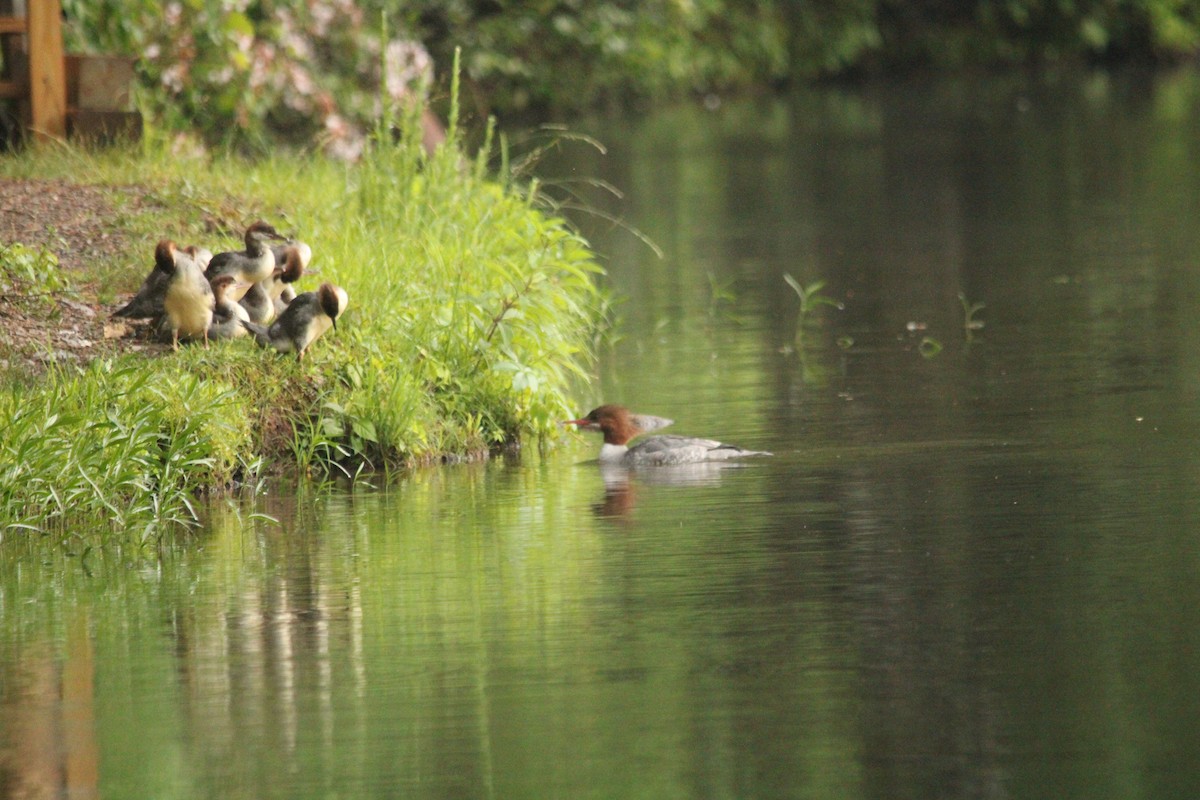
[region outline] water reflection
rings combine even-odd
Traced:
[[[0,566],[0,791],[112,797],[868,797],[1192,797],[1200,793],[1200,459],[1198,455],[1200,227],[1185,225],[1200,195],[1200,79],[1189,73],[1155,81],[1010,79],[816,92],[789,103],[664,111],[611,128],[612,160],[577,168],[628,189],[630,213],[668,252],[663,261],[618,234],[602,240],[623,307],[622,338],[606,353],[596,394],[670,414],[680,426],[777,453],[771,460],[625,472],[596,465],[594,439],[560,453],[421,472],[379,488],[270,498],[260,507],[281,523],[251,519],[248,508],[218,504],[201,538],[157,553],[94,552],[87,561],[8,536]],[[797,343],[795,299],[781,275],[824,280],[846,309],[817,315]],[[972,339],[959,294],[986,305],[987,328]],[[919,352],[926,334],[945,345],[934,357]]]
[[[97,722],[95,714],[94,657],[87,613],[80,610],[68,626],[66,642],[61,651],[48,639],[36,637],[6,651],[0,672],[0,792],[7,798],[40,798],[44,797],[99,798],[99,748],[95,736]]]
[[[678,487],[713,487],[720,486],[722,471],[746,468],[745,464],[730,462],[704,462],[670,465],[661,465],[637,469],[618,464],[594,463],[601,476],[604,487],[604,500],[592,507],[598,517],[620,517],[631,513],[636,505],[638,485]]]

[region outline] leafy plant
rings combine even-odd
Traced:
[[[783,276],[785,281],[797,295],[800,301],[795,338],[797,345],[802,344],[805,326],[810,323],[813,313],[822,306],[829,306],[842,310],[844,305],[823,293],[825,285],[825,280],[816,280],[805,286],[788,273]]]
[[[964,293],[960,292],[958,297],[964,313],[964,330],[967,342],[970,343],[973,339],[975,331],[981,330],[985,326],[985,322],[975,317],[977,313],[987,306],[983,302],[969,303]]]
[[[70,285],[59,268],[58,258],[54,253],[44,248],[36,250],[19,243],[0,245],[0,300],[32,300],[51,301],[56,296],[69,291]]]

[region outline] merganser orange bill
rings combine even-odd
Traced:
[[[671,425],[673,420],[650,415],[634,414],[621,405],[607,404],[594,409],[583,418],[567,421],[562,424],[577,426],[580,430],[600,431],[604,437],[599,456],[601,464],[623,464],[629,466],[669,465],[727,460],[746,457],[773,455],[765,451],[754,451],[713,440],[675,435],[655,435],[630,447],[629,442],[636,436]]]

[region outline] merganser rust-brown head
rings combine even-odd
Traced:
[[[237,282],[236,276],[226,274],[214,278],[211,282],[211,286],[216,300],[219,301],[223,299],[227,290]]]
[[[322,312],[326,314],[331,320],[333,326],[336,330],[338,317],[344,312],[348,303],[348,296],[344,290],[334,284],[326,282],[319,287],[317,294],[318,301]]]
[[[293,283],[303,275],[304,267],[302,256],[299,248],[290,245],[285,251],[285,257],[282,264],[276,267],[277,279],[284,283]]]
[[[176,244],[171,240],[165,239],[158,242],[155,251],[155,267],[165,273],[173,273],[175,269],[175,254],[177,249]]]
[[[279,234],[274,227],[265,221],[259,220],[250,225],[246,231],[245,238],[248,245],[252,240],[263,241],[267,239],[283,240],[285,237]]]
[[[643,433],[665,427],[672,424],[672,420],[651,415],[633,414],[623,406],[615,404],[606,404],[594,409],[581,419],[571,420],[563,424],[574,425],[583,430],[596,430],[603,433],[605,443],[619,446],[625,445],[633,438]]]

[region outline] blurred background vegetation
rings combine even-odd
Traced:
[[[305,144],[317,140],[334,153],[354,157],[385,93],[397,101],[443,97],[454,49],[462,47],[466,105],[481,118],[489,114],[567,112],[610,103],[783,86],[791,82],[912,70],[1054,63],[1173,62],[1194,57],[1200,45],[1200,0],[695,0],[169,0],[64,0],[69,45],[73,50],[138,56],[143,108],[163,128],[198,131],[209,141],[251,147],[282,139]]]

